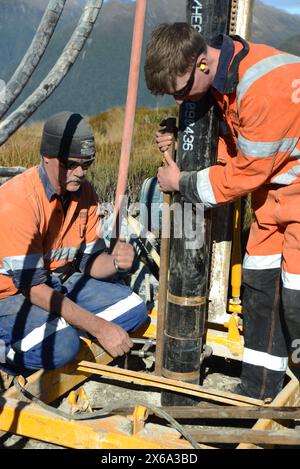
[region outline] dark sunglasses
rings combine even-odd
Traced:
[[[88,170],[88,169],[91,165],[94,162],[95,158],[91,158],[82,162],[71,160],[66,159],[64,160],[60,160],[60,164],[67,170],[75,170],[79,165],[82,169],[84,171]]]
[[[198,58],[200,54],[198,54],[194,65],[189,78],[185,86],[178,90],[173,93],[171,93],[175,100],[176,99],[181,99],[179,100],[186,98],[189,94],[194,84],[195,74]]]

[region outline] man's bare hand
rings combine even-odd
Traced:
[[[131,244],[125,242],[120,240],[118,240],[112,252],[112,256],[116,261],[120,269],[124,269],[129,270],[132,266],[134,259],[134,250]]]
[[[159,186],[161,191],[166,192],[170,192],[179,191],[180,170],[177,165],[172,159],[170,155],[166,151],[165,153],[166,165],[158,169],[157,178]]]
[[[164,153],[165,152],[170,150],[175,138],[173,133],[163,132],[158,131],[156,134],[156,142],[160,151]]]
[[[127,332],[119,326],[113,323],[97,317],[96,330],[93,330],[92,335],[94,335],[99,342],[102,347],[113,357],[121,356],[129,352],[129,351],[133,345],[133,343],[129,336]]]

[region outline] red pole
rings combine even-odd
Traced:
[[[116,231],[116,225],[119,217],[119,226],[121,226],[122,211],[121,213],[122,204],[126,190],[128,178],[128,173],[132,140],[134,124],[136,106],[139,77],[139,72],[141,60],[143,39],[147,0],[136,0],[135,18],[134,25],[129,73],[127,97],[124,124],[119,169],[114,211],[114,228],[112,233],[118,237],[118,231]]]

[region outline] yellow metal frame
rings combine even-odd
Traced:
[[[94,448],[111,449],[130,448],[161,449],[178,449],[191,448],[190,443],[181,439],[177,431],[161,425],[145,424],[148,412],[145,408],[140,406],[136,407],[132,415],[126,416],[115,415],[104,418],[87,421],[66,420],[53,412],[49,412],[35,403],[20,401],[18,392],[13,386],[2,396],[0,419],[0,430],[9,432],[55,444],[73,448],[89,449]],[[47,372],[39,371],[30,376],[27,381],[26,389],[45,402],[49,402],[56,399],[70,389],[84,380],[92,374],[96,374],[138,384],[179,392],[221,402],[239,406],[261,404],[261,401],[246,399],[231,393],[224,393],[178,381],[143,373],[120,369],[102,364],[112,359],[94,343],[85,339],[76,363],[67,366],[60,370],[55,370]],[[93,362],[80,359],[86,357],[93,358]]]
[[[9,432],[70,448],[89,449],[191,449],[190,443],[180,438],[180,434],[175,430],[162,425],[147,423],[148,409],[139,405],[135,407],[132,414],[126,415],[111,415],[105,418],[79,421],[73,420],[70,414],[70,420],[64,419],[53,412],[49,412],[35,403],[21,402],[17,391],[13,386],[1,397],[0,430]],[[144,373],[112,367],[101,363],[106,362],[111,358],[92,342],[85,340],[81,351],[78,357],[78,362],[61,370],[56,370],[48,372],[39,371],[30,376],[26,385],[26,389],[36,394],[45,402],[56,399],[64,393],[93,374],[150,387],[183,393],[200,397],[204,400],[213,401],[237,406],[264,405],[261,401],[230,393],[207,388]],[[299,384],[292,379],[272,405],[296,405],[300,400]],[[261,420],[255,425],[254,429],[264,429],[279,428],[278,423],[271,420]],[[94,362],[79,359],[86,355],[94,355]],[[212,448],[206,445],[199,445],[200,448]],[[251,449],[255,445],[243,445]]]
[[[228,313],[231,313],[227,322],[225,322],[222,329],[216,324],[211,323],[207,333],[207,343],[212,346],[214,353],[230,358],[242,360],[243,348],[244,345],[242,333],[242,328],[240,316],[242,313],[242,307],[240,295],[241,294],[242,272],[241,241],[241,201],[240,199],[235,202],[234,208],[233,227],[233,240],[231,262],[231,282],[232,296],[228,302]]]

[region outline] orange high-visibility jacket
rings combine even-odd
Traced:
[[[249,52],[240,63],[238,73],[238,84],[236,92],[224,94],[212,89],[214,96],[231,131],[231,138],[235,145],[224,137],[220,139],[218,161],[226,164],[218,164],[192,174],[183,171],[180,181],[180,191],[190,200],[194,202],[202,201],[207,208],[230,201],[255,190],[265,184],[271,184],[287,186],[300,183],[300,58],[265,45],[249,43]],[[234,40],[235,56],[241,49],[241,44]]]
[[[84,181],[80,190],[80,194],[71,193],[68,209],[65,217],[60,199],[56,195],[49,200],[39,173],[40,168],[36,166],[15,177],[0,187],[0,218],[1,222],[0,235],[0,299],[14,294],[19,290],[46,282],[50,271],[62,272],[66,266],[70,265],[79,251],[85,264],[88,257],[105,249],[105,241],[97,237],[96,230],[99,226],[98,199],[96,194],[89,181]],[[84,265],[79,267],[84,269]]]

